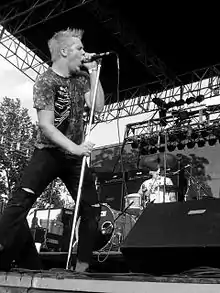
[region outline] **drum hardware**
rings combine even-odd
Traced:
[[[184,196],[184,201],[193,200],[191,199],[201,200],[203,197],[212,198],[214,197],[207,192],[207,191],[198,179],[196,179],[186,168],[186,173],[188,173],[189,177],[187,185],[187,190],[185,195]],[[203,190],[204,195],[201,195],[201,193]],[[193,194],[193,196],[191,196],[191,194],[192,192]],[[196,198],[194,195],[194,194],[196,194]]]
[[[111,234],[114,228],[114,226],[112,222],[111,221],[107,221],[103,223],[101,227],[101,233],[104,234],[102,235]]]
[[[101,227],[101,231],[103,235],[107,234],[111,234],[113,231],[115,222],[123,215],[124,215],[129,208],[133,203],[133,201],[127,206],[129,207],[127,207],[116,216],[116,219],[115,217],[113,224],[111,221],[107,221],[103,223]]]
[[[100,219],[98,224],[98,228],[95,246],[94,247],[94,252],[104,252],[113,250],[118,251],[122,243],[129,232],[134,225],[136,221],[134,217],[126,213],[126,208],[121,212],[114,210],[104,203],[101,204],[101,212]],[[76,229],[75,233],[76,235],[76,240],[73,245],[72,252],[77,252],[77,247],[79,236],[79,230],[80,218],[79,218],[76,225]]]

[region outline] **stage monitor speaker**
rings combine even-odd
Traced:
[[[196,201],[154,204],[148,205],[128,235],[121,247],[121,251],[132,271],[158,274],[167,273],[177,273],[192,268],[200,266],[211,266],[220,267],[220,262],[218,256],[220,252],[220,199],[204,199]]]

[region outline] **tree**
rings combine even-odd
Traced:
[[[0,181],[0,194],[7,194],[8,198],[16,185],[20,180],[25,166],[26,166],[33,151],[36,138],[37,129],[38,125],[36,123],[32,123],[31,118],[28,113],[28,109],[21,107],[20,99],[13,99],[5,97],[0,104]],[[64,187],[60,180],[55,180],[53,184],[49,184],[37,202],[35,206],[41,208],[45,207],[49,204],[51,204],[55,207],[61,207],[64,203],[61,196]]]
[[[194,154],[190,154],[189,156],[183,155],[181,154],[182,157],[181,162],[181,168],[189,164],[190,168],[189,172],[186,168],[185,172],[185,176],[190,184],[191,184],[191,188],[195,195],[199,197],[213,197],[213,194],[211,188],[207,182],[211,181],[211,176],[208,174],[206,174],[206,170],[205,166],[209,164],[209,162],[206,158],[197,156]]]
[[[58,178],[57,178],[46,187],[46,188],[39,198],[38,198],[33,207],[41,209],[50,207],[51,208],[60,208],[64,206],[65,205],[65,201],[62,197],[62,196],[66,191],[65,187],[61,180]]]
[[[28,113],[28,109],[21,107],[20,99],[13,99],[5,97],[0,104],[0,166],[2,175],[0,179],[1,185],[3,190],[9,195],[10,195],[16,184],[20,179],[23,170],[28,161],[30,151],[33,147],[34,136],[36,129],[36,125],[33,124],[30,117]]]

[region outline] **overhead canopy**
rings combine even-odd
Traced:
[[[131,1],[109,0],[44,0],[38,1],[2,0],[0,6],[2,20],[1,24],[15,36],[23,35],[32,45],[32,49],[36,49],[37,54],[47,63],[49,59],[49,52],[47,46],[47,41],[55,32],[68,27],[77,27],[85,30],[84,41],[85,50],[89,52],[98,52],[114,51],[119,54],[120,66],[120,81],[119,85],[120,91],[146,84],[150,84],[145,88],[154,91],[163,90],[167,85],[171,86],[175,84],[191,82],[191,72],[197,69],[214,65],[220,62],[220,53],[218,11],[214,6],[209,8],[203,7],[192,8],[184,3],[180,3],[173,7],[168,4],[163,5],[159,2],[142,0]],[[117,68],[116,57],[112,55],[103,59],[102,65],[101,80],[106,93],[116,92],[117,84]],[[177,76],[185,74],[181,81]]]

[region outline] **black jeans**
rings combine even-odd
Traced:
[[[8,270],[13,260],[17,261],[19,267],[24,267],[30,269],[40,269],[41,265],[26,218],[29,211],[36,200],[51,181],[58,177],[64,182],[73,199],[76,199],[81,170],[82,158],[74,156],[69,156],[57,149],[46,149],[35,149],[32,157],[28,165],[25,169],[20,184],[9,200],[0,221],[0,244],[4,245],[4,249],[0,256],[0,269]],[[89,168],[86,166],[85,171],[79,213],[81,217],[79,232],[79,239],[77,257],[79,261],[86,262],[90,262],[94,245],[101,208],[92,206],[98,204],[98,198],[93,178]],[[28,188],[35,193],[25,191],[23,188]]]

